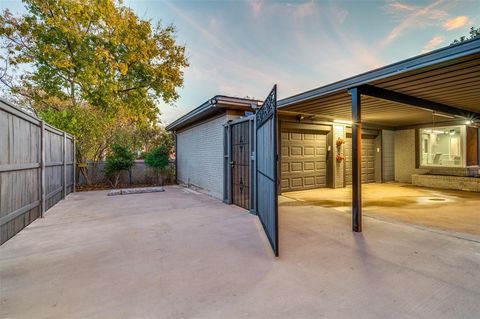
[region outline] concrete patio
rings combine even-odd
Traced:
[[[363,210],[364,215],[387,221],[399,222],[428,228],[432,230],[445,231],[449,234],[480,242],[480,194],[475,192],[438,189],[414,186],[403,183],[372,183],[362,185]],[[285,197],[296,200],[283,204],[290,206],[312,206],[334,208],[340,211],[351,213],[351,205],[352,191],[351,187],[333,189],[327,188],[285,193]]]
[[[293,199],[281,197],[280,218],[280,258],[275,259],[256,217],[235,206],[228,206],[207,196],[172,185],[159,193],[107,197],[105,191],[74,193],[51,209],[44,219],[38,220],[0,247],[1,318],[276,318],[478,318],[480,311],[480,243],[405,225],[405,224],[365,217],[365,233],[351,233],[351,216],[333,208],[324,208],[313,205],[290,205]]]

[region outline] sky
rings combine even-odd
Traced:
[[[218,94],[240,97],[264,98],[274,84],[278,84],[278,96],[282,98],[308,90],[448,45],[455,39],[468,33],[471,26],[480,26],[480,0],[386,1],[313,1],[309,0],[289,1],[242,0],[220,1],[186,0],[170,1],[124,0],[124,4],[134,10],[141,18],[176,26],[178,43],[185,45],[190,66],[184,71],[185,80],[183,88],[179,89],[180,97],[173,105],[160,104],[162,124],[168,124]],[[14,12],[22,12],[22,1],[0,0],[0,9],[8,8]]]

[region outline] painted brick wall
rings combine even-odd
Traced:
[[[426,170],[418,169],[415,168],[415,129],[408,129],[406,130],[399,130],[395,131],[394,163],[395,177],[395,181],[407,183],[412,183],[412,174],[422,174],[426,173]]]
[[[384,182],[394,181],[395,179],[395,132],[390,130],[382,130],[382,138],[383,164],[383,176]]]
[[[178,169],[177,178],[179,183],[191,184],[202,189],[207,193],[212,196],[219,199],[223,199],[223,174],[224,176],[223,162],[224,124],[230,119],[238,118],[238,116],[228,115],[224,115],[198,125],[188,128],[177,133],[177,163]]]
[[[212,196],[221,199],[223,196],[223,125],[227,120],[226,114],[207,122],[186,129],[177,133],[177,164],[178,168],[177,177],[179,182],[192,185],[201,188]]]

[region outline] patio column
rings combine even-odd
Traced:
[[[361,168],[362,148],[361,144],[362,140],[361,133],[362,132],[361,125],[361,92],[357,87],[350,90],[352,101],[352,230],[355,232],[362,232],[362,211],[361,188],[362,184],[361,177]]]

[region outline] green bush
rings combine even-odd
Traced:
[[[170,153],[169,148],[163,145],[153,149],[149,152],[145,154],[145,164],[150,167],[154,169],[157,174],[157,180],[159,184],[163,184],[162,172],[167,168],[169,164],[169,159]]]
[[[107,156],[104,171],[109,176],[112,187],[117,188],[120,177],[121,172],[130,169],[134,164],[134,154],[126,147],[125,147],[116,144],[111,147],[111,153]]]

